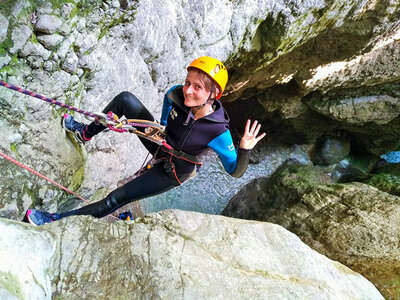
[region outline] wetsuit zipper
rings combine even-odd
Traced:
[[[191,119],[189,124],[188,127],[187,131],[185,133],[181,138],[177,144],[176,148],[177,150],[181,150],[182,147],[186,141],[196,121],[196,120]]]

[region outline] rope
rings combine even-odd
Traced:
[[[90,112],[85,111],[61,102],[35,93],[16,86],[12,85],[0,80],[0,85],[12,90],[31,96],[55,105],[57,105],[77,112],[91,117],[96,118],[96,115]]]
[[[72,106],[64,103],[41,95],[27,90],[17,86],[8,83],[4,81],[0,80],[0,86],[28,95],[47,102],[51,104],[66,108],[96,119],[98,115]],[[0,156],[19,166],[40,177],[41,178],[46,180],[58,187],[73,195],[86,203],[90,204],[90,202],[77,194],[45,176],[12,158],[0,152]],[[148,125],[135,122],[131,122],[129,125],[139,127],[148,127]],[[109,125],[107,126],[114,131],[123,132],[125,130],[120,130]],[[110,214],[112,218],[118,219],[117,217]]]
[[[92,203],[91,202],[82,197],[58,183],[52,180],[36,171],[25,165],[12,158],[1,152],[0,151],[0,156],[19,166],[36,175],[43,179],[47,180],[48,181],[56,186],[73,195],[84,202],[88,204]],[[108,216],[112,218],[112,219],[119,220],[119,218],[111,214],[109,214]]]
[[[0,156],[21,167],[38,176],[41,178],[46,180],[50,182],[56,186],[62,189],[78,198],[83,201],[89,204],[91,203],[89,201],[70,190],[45,176],[34,170],[23,164],[12,158],[1,152],[0,151]]]

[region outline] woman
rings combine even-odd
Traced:
[[[266,134],[258,135],[261,126],[255,121],[252,125],[249,119],[245,127],[245,131],[239,145],[239,150],[235,149],[229,129],[229,118],[218,99],[222,96],[228,79],[227,70],[223,64],[216,59],[204,56],[193,61],[187,68],[188,73],[184,85],[174,86],[165,94],[161,119],[161,124],[166,126],[166,141],[172,148],[160,147],[151,141],[140,138],[143,144],[157,161],[153,166],[129,182],[113,191],[104,199],[75,210],[59,213],[51,213],[38,211],[33,209],[27,211],[26,216],[30,223],[37,225],[42,225],[72,215],[89,215],[99,218],[106,216],[121,207],[131,202],[167,191],[179,185],[195,175],[196,169],[200,164],[196,157],[208,148],[213,149],[219,156],[226,171],[234,177],[241,177],[246,170],[248,163],[248,153]],[[111,111],[119,117],[124,116],[129,119],[143,119],[154,121],[153,117],[140,101],[135,96],[128,92],[123,92],[115,97],[102,112],[107,113]],[[105,129],[104,125],[93,123],[86,125],[75,121],[72,116],[65,115],[63,121],[63,127],[70,132],[80,141],[85,142]]]

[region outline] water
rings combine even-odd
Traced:
[[[239,179],[232,177],[226,173],[217,155],[213,153],[204,158],[204,165],[202,169],[195,178],[168,192],[141,200],[142,209],[145,214],[159,211],[167,209],[177,209],[212,214],[220,214],[233,196],[243,187],[248,183],[253,180],[260,177],[268,177],[287,159],[292,158],[304,163],[309,163],[307,149],[299,146],[284,147],[280,146],[278,147],[270,147],[264,150],[261,162],[257,164],[250,164],[246,173]]]

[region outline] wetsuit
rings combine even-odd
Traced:
[[[234,177],[241,177],[246,170],[248,163],[248,151],[243,149],[235,150],[229,128],[229,118],[220,101],[215,100],[213,106],[215,112],[200,119],[194,120],[191,110],[184,105],[182,86],[174,86],[165,94],[161,119],[161,124],[166,125],[166,141],[176,152],[183,153],[189,157],[196,157],[208,148],[212,148],[219,156],[226,171]],[[167,149],[147,140],[139,138],[148,151],[155,157],[156,161],[153,167],[147,170],[129,182],[113,191],[104,199],[75,210],[59,214],[61,218],[73,215],[91,215],[98,218],[106,216],[121,207],[131,202],[167,191],[194,176],[198,166],[185,157],[179,158],[170,154]],[[103,111],[105,113],[111,111],[119,117],[124,116],[129,119],[146,119],[154,122],[154,118],[141,102],[129,92],[123,92],[115,97]],[[91,122],[88,126],[85,134],[92,137],[106,128]]]

